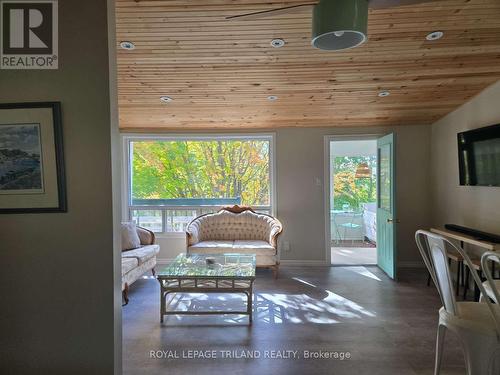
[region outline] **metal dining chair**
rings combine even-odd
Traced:
[[[447,246],[461,254],[465,263],[469,268],[474,281],[478,286],[482,294],[486,295],[483,285],[477,273],[472,266],[472,262],[463,249],[459,248],[443,237],[428,231],[418,230],[415,235],[417,245],[426,266],[439,292],[443,306],[439,311],[439,319],[436,346],[435,375],[439,375],[443,353],[446,331],[452,331],[457,335],[461,342],[465,358],[467,375],[500,375],[500,307],[487,300],[483,303],[471,302],[457,302],[456,300],[447,259]]]
[[[482,255],[481,260],[481,265],[486,278],[486,280],[483,284],[484,289],[486,294],[481,294],[480,302],[485,302],[488,298],[495,302],[496,304],[500,304],[500,280],[494,280],[494,271],[490,270],[489,262],[495,262],[500,264],[500,254],[495,252],[487,252]]]
[[[465,280],[466,268],[464,265],[464,261],[462,256],[458,253],[454,251],[448,249],[447,254],[448,260],[448,264],[451,268],[452,261],[457,262],[456,271],[456,296],[459,296],[460,290],[460,285],[464,285],[464,292],[463,299],[466,300],[467,287],[464,280]],[[430,286],[431,277],[428,273],[427,286]]]

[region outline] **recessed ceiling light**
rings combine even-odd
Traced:
[[[434,41],[440,39],[444,36],[444,33],[441,31],[435,31],[430,33],[426,36],[426,40],[430,41]]]
[[[127,50],[131,50],[135,49],[135,44],[129,41],[121,41],[120,44],[121,48]]]
[[[277,38],[279,39],[273,39],[270,44],[271,44],[272,47],[276,48],[280,48],[284,46],[285,45],[285,41],[283,39]]]
[[[160,99],[161,102],[165,103],[169,103],[173,101],[173,98],[169,96],[161,96]]]
[[[381,90],[378,94],[378,97],[386,97],[390,95],[390,92],[386,90],[382,91]]]
[[[277,97],[279,96],[271,95],[266,98],[270,101],[275,101],[279,98]]]

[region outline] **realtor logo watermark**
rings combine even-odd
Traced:
[[[19,0],[0,0],[1,35],[0,40],[0,69],[58,69],[58,0],[23,1]]]

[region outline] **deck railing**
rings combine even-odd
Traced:
[[[208,213],[216,212],[225,206],[237,204],[241,204],[241,198],[208,199],[162,199],[144,200],[134,199],[132,203],[129,207],[129,218],[134,221],[137,225],[144,227],[156,233],[175,233],[184,232],[189,222],[198,216]],[[272,209],[270,205],[251,206],[257,212],[271,214]]]

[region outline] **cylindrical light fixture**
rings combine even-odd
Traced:
[[[360,45],[366,41],[367,37],[368,5],[368,0],[320,0],[318,4],[314,7],[313,16],[313,28],[312,45],[318,49],[327,50],[342,50],[352,48]]]

